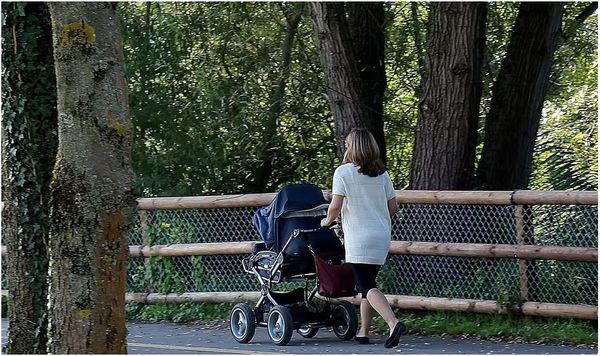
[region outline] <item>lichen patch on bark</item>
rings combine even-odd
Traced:
[[[96,44],[96,40],[95,29],[91,26],[82,20],[81,22],[67,23],[63,28],[60,33],[59,44],[64,47],[83,46]]]

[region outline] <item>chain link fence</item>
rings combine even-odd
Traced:
[[[598,262],[582,262],[547,260],[525,261],[514,259],[403,255],[390,255],[378,278],[380,288],[384,294],[491,300],[504,304],[517,303],[523,299],[522,269],[527,268],[527,300],[535,302],[598,305]],[[399,213],[393,219],[392,240],[409,241],[554,246],[597,248],[598,214],[596,205],[465,205],[401,204]],[[259,291],[259,285],[254,276],[244,273],[241,264],[242,255],[220,255],[216,256],[200,256],[129,258],[128,293],[145,293]],[[130,239],[130,245],[160,245],[214,242],[259,241],[260,237],[251,222],[256,208],[235,208],[141,211]]]

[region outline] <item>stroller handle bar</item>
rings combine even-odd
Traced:
[[[319,231],[326,229],[330,229],[336,226],[337,224],[337,222],[333,222],[333,224],[325,227],[322,226],[317,228],[311,229],[295,229],[293,233],[293,237],[296,237],[300,235],[301,234],[307,233],[311,233]]]

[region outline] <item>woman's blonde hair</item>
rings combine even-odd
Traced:
[[[375,177],[385,172],[385,167],[380,157],[380,150],[374,137],[368,130],[360,128],[362,129],[353,129],[347,136],[345,140],[346,147],[346,151],[344,155],[343,163],[353,163],[357,166],[359,166],[359,173],[367,175],[371,177]]]

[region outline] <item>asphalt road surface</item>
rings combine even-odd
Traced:
[[[598,348],[551,345],[541,345],[529,343],[514,343],[483,341],[469,338],[407,335],[401,338],[400,343],[395,349],[384,349],[385,336],[373,336],[369,345],[360,345],[353,341],[340,341],[331,330],[321,329],[313,339],[305,339],[295,332],[289,344],[285,346],[277,346],[272,343],[267,334],[266,328],[257,328],[254,338],[247,344],[240,344],[233,340],[227,322],[213,322],[200,324],[152,323],[128,323],[128,354],[598,354]],[[7,319],[2,319],[2,345],[6,342]]]

